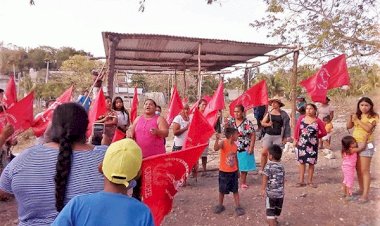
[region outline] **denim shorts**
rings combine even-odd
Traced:
[[[366,146],[365,150],[361,151],[359,154],[359,156],[364,157],[371,157],[369,158],[373,157],[373,156],[375,152],[375,145],[373,141],[369,143]],[[359,143],[358,146],[361,147],[365,144],[363,143]]]

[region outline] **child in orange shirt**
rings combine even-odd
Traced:
[[[244,215],[245,213],[244,209],[240,205],[238,189],[238,173],[237,150],[237,146],[235,143],[237,140],[239,135],[237,129],[229,127],[228,126],[225,130],[226,139],[220,141],[220,134],[216,134],[216,140],[214,146],[214,150],[217,151],[221,148],[220,155],[219,178],[219,203],[214,209],[214,213],[218,214],[224,211],[225,207],[223,206],[224,196],[226,194],[233,193],[234,200],[235,204],[235,211],[238,216]]]
[[[323,137],[322,138],[323,143],[323,147],[330,150],[331,136],[333,132],[333,126],[332,121],[330,115],[328,115],[323,118],[323,122],[325,123],[325,129],[327,133],[327,135]]]

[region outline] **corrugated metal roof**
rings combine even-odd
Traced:
[[[294,47],[256,43],[225,40],[196,38],[163,35],[137,34],[124,34],[107,32],[102,33],[106,57],[109,58],[109,38],[116,38],[119,40],[115,50],[115,70],[122,70],[147,71],[163,71],[182,70],[186,69],[194,71],[198,71],[198,52],[199,44],[201,44],[201,65],[202,71],[217,71],[240,63],[244,63],[258,56],[262,56],[278,48],[293,49]]]

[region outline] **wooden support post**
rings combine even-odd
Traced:
[[[296,123],[295,117],[296,115],[296,106],[297,88],[297,69],[299,53],[299,50],[298,50],[293,53],[293,64],[291,82],[292,87],[291,98],[291,126],[294,130]]]
[[[178,86],[177,79],[177,69],[175,69],[174,78],[174,82],[173,87],[175,85],[177,88],[178,90],[177,84]]]
[[[183,97],[185,97],[187,93],[187,89],[186,76],[186,68],[184,68],[183,75]]]
[[[107,88],[108,94],[111,98],[113,98],[114,90],[114,84],[115,64],[115,51],[119,41],[119,38],[114,36],[109,35],[108,38],[108,42],[110,47],[109,50],[108,58],[107,60],[108,70],[107,74],[108,74],[107,84]]]
[[[197,94],[198,99],[201,99],[202,93],[201,95],[202,89],[202,84],[201,67],[201,58],[200,60],[201,52],[201,45],[203,44],[199,43],[198,50],[198,70],[197,83],[198,87]]]
[[[243,88],[245,92],[248,88],[249,78],[249,71],[250,69],[246,67],[244,71],[244,77],[243,75],[244,79],[243,77],[244,81],[244,88]]]

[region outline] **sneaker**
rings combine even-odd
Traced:
[[[222,205],[218,205],[214,207],[213,211],[215,214],[219,214],[225,210],[225,207]]]
[[[237,216],[241,216],[245,214],[245,210],[241,207],[236,207],[235,210]]]

